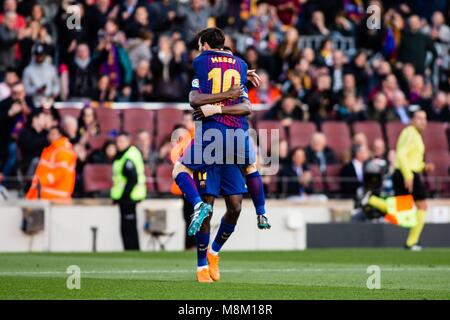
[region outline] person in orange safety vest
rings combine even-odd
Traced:
[[[76,174],[75,167],[77,158],[72,146],[68,139],[62,135],[60,127],[53,127],[49,130],[48,137],[50,145],[43,150],[40,157],[39,162],[34,175],[31,186],[25,197],[30,200],[37,199],[42,199],[60,202],[70,202],[74,188]]]

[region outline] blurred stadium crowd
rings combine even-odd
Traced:
[[[171,149],[170,133],[176,126],[192,130],[191,114],[172,107],[175,102],[187,102],[193,73],[192,62],[198,53],[198,46],[194,38],[196,31],[215,24],[227,33],[226,45],[262,76],[260,88],[249,87],[249,98],[255,105],[251,121],[255,128],[280,128],[280,172],[275,176],[265,176],[265,182],[269,196],[301,196],[307,194],[323,193],[353,197],[362,180],[359,164],[372,157],[383,158],[392,164],[396,139],[401,128],[409,123],[410,111],[423,108],[431,121],[424,135],[429,161],[436,163],[435,175],[428,180],[429,190],[440,196],[450,194],[448,128],[450,120],[449,1],[441,0],[366,1],[358,0],[209,0],[90,0],[78,1],[32,0],[28,1],[2,0],[0,10],[0,182],[12,188],[23,188],[35,168],[41,152],[47,144],[46,130],[59,123],[73,145],[78,158],[76,196],[86,196],[97,190],[107,189],[108,169],[117,151],[111,138],[120,130],[130,131],[147,164],[149,192],[170,193]],[[370,4],[380,8],[380,28],[369,28],[371,16],[365,12]],[[81,19],[78,26],[66,9],[75,4]],[[139,109],[143,102],[161,102],[159,110]],[[113,102],[129,103],[121,109],[110,108]],[[55,101],[63,102],[70,108],[55,108]],[[80,102],[85,106],[81,111],[69,106]]]

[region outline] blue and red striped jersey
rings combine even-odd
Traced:
[[[196,90],[202,93],[213,94],[224,92],[228,90],[232,86],[236,84],[245,84],[247,81],[247,74],[248,66],[242,59],[233,55],[230,51],[220,50],[209,50],[201,53],[193,62],[195,76],[192,82],[191,90]],[[215,115],[204,120],[205,121],[215,121],[233,128],[237,128],[248,129],[248,122],[246,116],[236,116],[222,114]],[[223,109],[228,105],[240,104],[244,99],[248,99],[248,92],[245,86],[245,96],[232,100],[222,101]]]

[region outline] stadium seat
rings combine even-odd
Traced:
[[[316,127],[314,123],[310,122],[293,121],[292,125],[288,128],[289,132],[289,146],[291,150],[298,147],[305,147],[309,144],[311,137],[316,130]]]
[[[170,136],[173,130],[176,125],[181,123],[183,118],[183,111],[178,109],[170,108],[165,109],[160,109],[156,111],[156,145],[157,147],[161,146],[162,141],[168,136]]]
[[[426,148],[426,152],[432,151],[445,150],[449,150],[449,146],[447,138],[447,130],[448,126],[447,123],[435,122],[428,122],[427,126],[423,133],[423,138]]]
[[[57,109],[62,119],[65,116],[72,116],[78,119],[79,116],[81,112],[81,109],[77,108],[69,107],[63,107],[65,108],[61,108]]]
[[[386,124],[386,135],[388,143],[389,149],[395,149],[396,147],[397,140],[401,132],[405,126],[405,125],[400,122],[390,122]]]
[[[272,142],[279,142],[279,140],[286,139],[285,129],[280,122],[276,121],[268,120],[262,120],[257,123],[258,136],[259,144],[261,150],[270,152],[272,146]],[[275,138],[275,132],[272,130],[278,130],[278,139]],[[267,130],[263,135],[261,130]]]
[[[99,134],[99,135],[91,137],[89,137],[88,144],[89,144],[91,148],[90,149],[91,151],[99,149],[101,149],[106,141],[109,139],[111,139],[109,135],[105,134]]]
[[[373,121],[362,121],[360,122],[355,122],[353,125],[353,135],[357,133],[364,133],[367,138],[369,142],[369,144],[376,139],[383,139],[383,134],[382,129],[379,122]]]
[[[171,164],[161,164],[156,167],[156,187],[158,192],[161,193],[170,193],[172,184],[173,182],[172,173],[173,165]]]
[[[325,176],[325,184],[327,192],[337,194],[340,192],[340,172],[342,167],[343,166],[339,164],[335,164],[333,165],[329,165],[326,167]]]
[[[327,121],[323,123],[320,130],[324,133],[327,138],[327,145],[333,149],[336,153],[340,160],[351,148],[350,131],[346,123],[342,122]]]
[[[112,166],[108,164],[85,164],[83,171],[83,177],[84,191],[88,193],[96,192],[107,191],[112,187]]]
[[[432,163],[436,166],[434,172],[427,174],[426,179],[428,188],[430,192],[437,193],[441,196],[450,196],[450,178],[449,174],[450,164],[450,154],[447,150],[441,149],[442,150],[437,150],[426,152],[425,159],[426,157],[426,162]]]
[[[104,107],[100,107],[95,109],[96,115],[99,122],[100,128],[101,133],[106,134],[110,133],[112,131],[118,131],[121,129],[120,116],[120,111],[109,108]]]
[[[262,109],[257,110],[253,109],[252,112],[249,117],[249,121],[253,124],[253,127],[256,127],[258,122],[262,120],[264,116],[267,112],[269,110],[260,110]]]
[[[312,179],[313,189],[314,193],[319,193],[324,191],[324,187],[323,176],[318,165],[310,165],[309,167],[312,175]]]
[[[137,108],[133,108],[131,109],[127,109],[123,110],[123,130],[131,134],[133,134],[141,130],[147,130],[152,136],[154,133],[154,111]]]

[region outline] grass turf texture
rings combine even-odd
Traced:
[[[286,252],[222,252],[221,257],[222,281],[211,284],[200,284],[195,282],[195,252],[111,253],[99,253],[93,254],[63,253],[0,254],[0,299],[259,299],[263,300],[270,299],[450,299],[450,249],[428,249],[421,252],[410,252],[398,249],[311,249],[306,251]],[[69,265],[78,265],[81,269],[81,290],[68,290],[66,286],[66,270]],[[366,272],[369,265],[378,265],[381,269],[381,290],[367,290],[366,283],[369,276]]]

